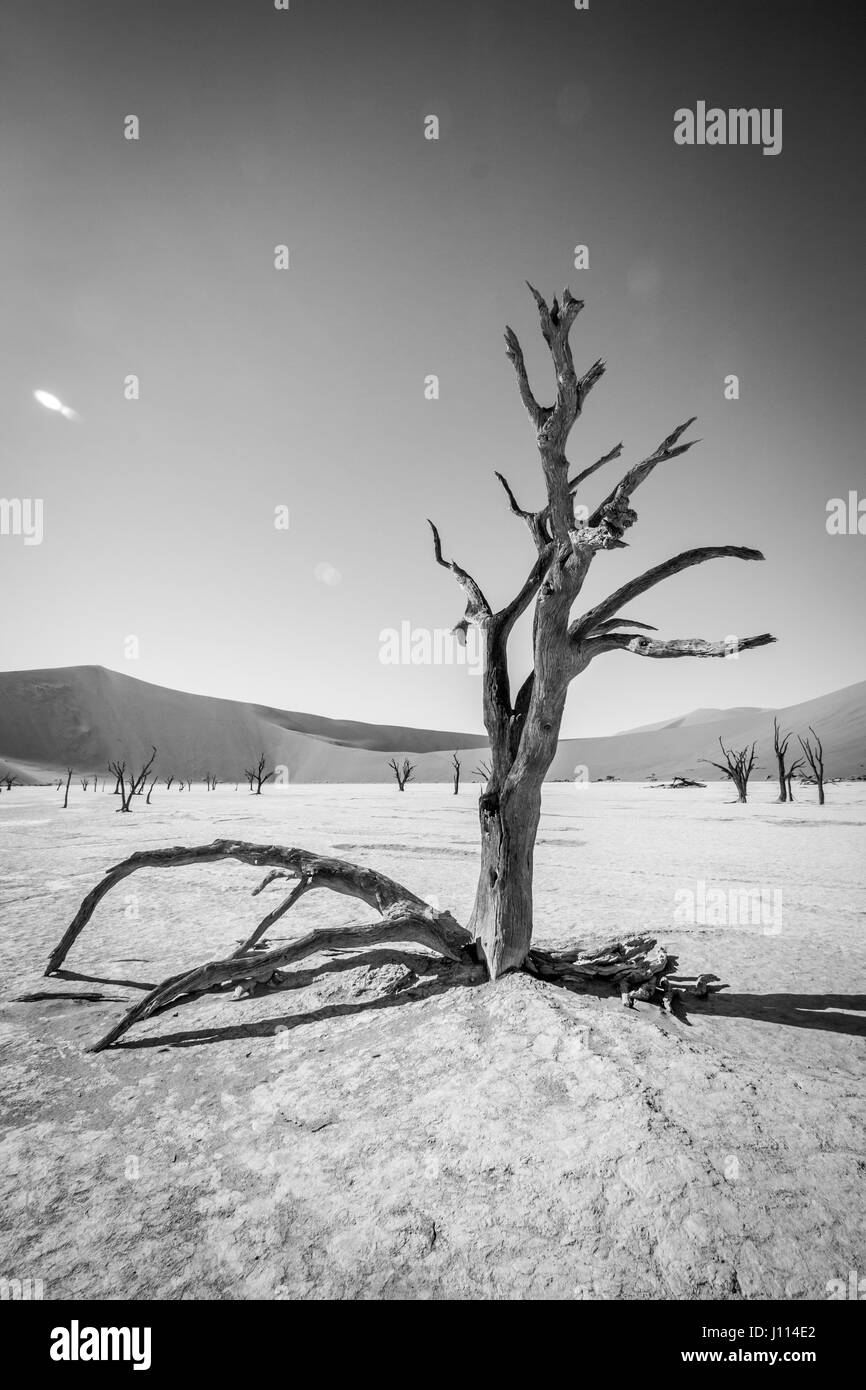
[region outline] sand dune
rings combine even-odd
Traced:
[[[392,754],[409,754],[416,765],[416,781],[450,781],[452,750],[463,750],[463,775],[467,778],[488,749],[483,735],[376,725],[333,719],[167,689],[97,666],[0,673],[0,771],[6,768],[27,783],[44,781],[68,765],[83,773],[102,769],[116,756],[137,764],[157,744],[159,772],[202,779],[208,771],[225,781],[243,780],[243,770],[264,750],[270,767],[288,768],[288,779],[302,783],[377,783],[391,780],[388,760]],[[719,775],[700,760],[718,755],[717,739],[758,743],[757,778],[773,773],[771,710],[741,708],[729,710],[699,710],[664,723],[603,738],[562,740],[548,778],[572,780],[578,768],[587,768],[590,780],[611,776],[630,781],[681,774],[713,779]],[[803,733],[811,723],[823,738],[828,778],[866,774],[866,681],[778,711],[783,726]]]

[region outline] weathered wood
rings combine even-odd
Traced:
[[[133,1025],[184,996],[197,995],[223,985],[244,981],[268,982],[278,969],[303,958],[327,950],[362,947],[390,942],[415,942],[451,959],[460,960],[463,954],[463,943],[456,945],[453,931],[444,932],[438,919],[443,916],[427,905],[424,911],[399,904],[386,911],[382,920],[370,924],[312,930],[293,942],[267,952],[235,953],[229,957],[209,962],[168,978],[135,1004],[116,1025],[87,1050],[97,1053],[111,1046]],[[468,933],[461,933],[468,943]]]
[[[56,973],[103,897],[122,880],[140,869],[181,867],[233,859],[246,864],[264,867],[271,866],[301,880],[298,891],[291,896],[293,901],[309,888],[323,887],[358,898],[382,914],[400,903],[423,912],[433,912],[433,921],[438,925],[443,943],[456,951],[469,942],[469,935],[448,913],[435,911],[414,893],[383,874],[340,860],[313,854],[306,850],[275,845],[258,845],[240,841],[216,840],[209,845],[140,851],[113,867],[85,897],[71,923],[50,956],[45,972],[46,976]],[[292,904],[288,901],[263,921],[240,950],[249,949],[269,925]]]
[[[535,563],[515,597],[499,611],[493,611],[478,583],[462,567],[444,559],[438,530],[432,525],[436,562],[452,571],[467,596],[466,612],[458,627],[475,625],[481,635],[483,655],[483,717],[491,748],[491,768],[479,805],[481,864],[470,928],[492,978],[526,963],[531,944],[533,851],[539,820],[541,787],[556,752],[568,685],[596,657],[613,649],[655,658],[729,656],[729,644],[696,639],[656,640],[629,629],[628,619],[616,617],[626,603],[678,572],[716,558],[763,559],[759,551],[740,546],[714,546],[683,552],[626,584],[576,621],[570,615],[597,552],[624,546],[623,533],[638,520],[630,499],[659,464],[681,456],[698,441],[681,441],[692,419],[676,427],[653,452],[628,470],[613,490],[580,523],[575,510],[576,494],[584,482],[623,451],[620,444],[591,466],[573,472],[566,456],[567,441],[590,391],[606,371],[601,358],[579,376],[574,363],[568,335],[583,305],[568,289],[549,305],[531,285],[543,338],[549,350],[557,390],[552,405],[540,404],[531,387],[520,342],[512,328],[506,328],[506,355],[514,367],[520,397],[533,427],[547,496],[538,512],[521,507],[504,475],[497,473],[513,513],[526,523],[538,551]],[[512,701],[507,655],[507,642],[516,621],[535,601],[532,669]],[[775,640],[767,633],[738,641],[737,650],[747,650]],[[647,623],[631,623],[631,628],[654,631]]]
[[[542,978],[564,982],[569,980],[588,981],[602,980],[614,984],[626,983],[631,987],[658,976],[675,966],[674,958],[652,937],[634,935],[594,947],[554,948],[532,947],[527,958],[527,967]]]

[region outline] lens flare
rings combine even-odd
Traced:
[[[52,393],[38,388],[33,393],[36,400],[47,409],[62,414],[65,419],[76,420],[80,417],[72,408],[64,404]]]

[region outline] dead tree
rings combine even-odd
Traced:
[[[81,777],[79,780],[83,791],[87,791],[89,783],[89,777]]]
[[[809,731],[814,739],[814,746],[810,738],[804,739],[798,735],[798,739],[811,769],[818,792],[818,804],[822,806],[825,804],[823,747],[820,739],[813,728],[809,725]]]
[[[459,787],[461,763],[455,751],[452,755],[452,763],[453,771],[452,775],[453,781],[453,789],[454,795],[458,795],[459,791]]]
[[[700,760],[717,768],[734,783],[738,793],[738,801],[746,804],[748,783],[754,765],[756,743],[739,750],[729,749],[725,747],[720,736],[719,743],[727,763],[723,764],[707,759]]]
[[[789,803],[794,803],[794,797],[792,784],[795,773],[804,766],[804,759],[798,756],[788,767],[786,774],[787,797]]]
[[[375,871],[294,848],[219,840],[207,845],[138,852],[111,868],[87,895],[49,959],[44,975],[56,974],[104,895],[138,869],[171,868],[228,860],[270,869],[253,893],[258,893],[278,880],[297,880],[289,893],[262,919],[245,941],[228,956],[168,977],[141,999],[89,1050],[96,1053],[114,1044],[135,1023],[147,1019],[177,1001],[190,1000],[213,988],[237,983],[244,993],[281,984],[280,968],[323,951],[344,950],[384,943],[416,942],[470,971],[476,955],[471,936],[448,912],[436,909],[400,884]],[[539,978],[557,983],[606,984],[622,994],[623,1002],[633,1007],[634,1000],[685,992],[703,997],[724,987],[711,976],[685,977],[674,975],[678,962],[650,937],[631,936],[593,950],[549,951],[535,948],[526,968]],[[360,899],[380,914],[380,922],[313,930],[267,953],[255,948],[269,930],[305,893],[321,887]]]
[[[11,792],[13,785],[17,779],[16,775],[6,774],[4,777],[7,792]]]
[[[132,797],[140,793],[150,773],[158,750],[153,745],[151,756],[137,774],[130,770],[128,788],[126,781],[126,762],[116,761],[109,764],[109,770],[116,776],[120,790],[122,804],[117,812],[130,812]]]
[[[717,558],[762,560],[761,552],[740,546],[708,546],[682,552],[630,581],[575,619],[571,614],[597,552],[624,547],[624,534],[637,520],[631,497],[658,466],[685,453],[695,441],[680,443],[693,418],[676,427],[650,454],[630,469],[596,507],[575,514],[575,501],[585,482],[604,465],[621,456],[621,443],[588,467],[573,470],[565,454],[568,438],[589,394],[605,372],[605,363],[598,359],[580,376],[575,368],[568,336],[583,304],[567,291],[550,305],[530,286],[555,374],[556,398],[552,405],[541,404],[532,392],[520,343],[510,327],[505,332],[507,354],[515,370],[521,400],[534,428],[547,499],[539,510],[521,508],[507,480],[498,474],[512,512],[527,526],[537,557],[516,596],[501,609],[495,611],[475,579],[455,561],[444,558],[438,529],[431,523],[435,561],[451,571],[466,596],[466,609],[458,628],[465,634],[471,624],[480,631],[483,645],[483,713],[491,748],[492,772],[479,803],[482,865],[469,928],[493,978],[524,964],[531,946],[533,853],[540,815],[542,784],[555,754],[569,683],[600,655],[616,650],[647,658],[723,658],[731,652],[730,643],[695,638],[666,640],[642,635],[655,629],[620,615],[626,605],[676,573]],[[534,602],[533,668],[512,697],[506,645],[515,624]],[[775,640],[767,633],[737,641],[738,652]]]
[[[413,778],[414,766],[409,762],[408,758],[404,758],[402,768],[397,764],[395,758],[392,758],[388,765],[393,769],[398,786],[398,791],[403,792],[407,782]]]
[[[63,809],[67,809],[68,803],[69,789],[73,772],[73,768],[67,768],[67,776]]]
[[[472,771],[472,776],[478,776],[481,781],[486,785],[492,777],[492,769],[490,763],[486,760],[482,760]]]
[[[174,775],[172,775],[167,778],[166,783],[166,790],[170,790],[172,784],[174,780]]]
[[[152,792],[154,788],[158,781],[158,777],[154,776],[151,782],[147,794],[146,799],[146,803],[148,806],[151,802],[151,798]]]
[[[275,769],[265,774],[264,770],[266,761],[265,753],[262,753],[255,768],[246,770],[245,775],[249,780],[251,792],[257,795],[261,795],[262,786],[275,776]],[[255,781],[255,788],[252,786]]]
[[[785,760],[787,747],[791,737],[790,732],[781,737],[778,718],[774,718],[774,750],[777,761],[780,793],[777,801],[784,803],[787,799],[787,782]]]
[[[119,764],[115,763],[108,763],[108,770],[114,774],[116,779],[112,795],[122,795],[121,778],[118,769]]]
[[[591,466],[573,469],[565,453],[569,434],[606,365],[599,359],[579,376],[572,358],[569,334],[583,304],[568,292],[549,305],[532,289],[555,376],[556,396],[552,406],[539,403],[532,390],[518,339],[510,328],[506,330],[507,355],[515,370],[520,397],[534,429],[546,494],[539,509],[521,509],[507,481],[499,475],[512,511],[526,526],[537,553],[516,595],[501,609],[493,609],[476,580],[455,561],[445,558],[438,529],[431,523],[435,561],[451,572],[466,596],[466,610],[455,631],[465,637],[471,624],[478,631],[482,645],[483,715],[491,750],[489,774],[479,802],[482,863],[468,932],[380,874],[332,861],[317,875],[315,858],[300,850],[226,842],[142,853],[117,866],[89,893],[49,961],[48,973],[56,970],[104,893],[136,868],[231,860],[275,866],[279,877],[297,877],[297,885],[233,957],[171,977],[138,1004],[96,1047],[108,1046],[133,1022],[182,997],[187,999],[217,984],[250,979],[268,982],[281,965],[327,947],[418,938],[445,957],[480,958],[492,980],[510,970],[525,969],[544,980],[560,983],[604,980],[628,988],[623,998],[668,997],[687,987],[702,995],[721,986],[700,975],[693,987],[670,975],[676,963],[651,937],[623,938],[606,947],[547,950],[532,944],[533,853],[540,816],[542,783],[554,757],[570,682],[598,657],[614,650],[651,659],[723,658],[732,654],[730,640],[660,639],[649,624],[621,616],[625,606],[674,574],[718,558],[761,561],[761,552],[741,546],[706,546],[681,552],[626,583],[578,617],[571,613],[598,552],[625,547],[624,534],[637,520],[632,496],[657,467],[685,453],[695,441],[680,442],[692,419],[677,427],[652,452],[630,468],[597,506],[574,510],[585,481],[623,452],[619,444]],[[371,927],[315,932],[275,951],[252,953],[252,942],[304,892],[312,886],[327,886],[374,901],[384,919]],[[532,668],[513,693],[506,646],[517,621],[534,605]],[[776,639],[767,633],[737,641],[737,652],[757,648]],[[356,890],[360,882],[378,885],[370,896]]]

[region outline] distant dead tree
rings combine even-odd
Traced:
[[[477,776],[486,784],[492,776],[492,769],[490,763],[483,759],[472,771],[472,776]]]
[[[784,803],[787,799],[787,778],[785,762],[786,750],[791,737],[790,732],[781,737],[778,718],[774,718],[774,750],[777,761],[780,793],[778,801]]]
[[[73,768],[67,768],[67,776],[63,809],[67,809],[68,803],[69,789],[73,772]]]
[[[212,789],[211,785],[212,781],[212,775],[208,772],[205,779],[206,783],[206,789],[208,792]]]
[[[720,736],[719,741],[722,752],[726,760],[725,765],[708,759],[701,760],[717,768],[734,783],[737,789],[739,802],[746,803],[748,782],[755,760],[755,743],[740,750],[726,749]]]
[[[211,781],[211,790],[215,790],[218,781],[217,777],[213,774]]]
[[[58,791],[62,788],[63,784],[62,778],[61,778],[57,780],[56,788]]]
[[[414,766],[409,762],[408,758],[404,758],[401,768],[397,763],[395,758],[392,758],[388,764],[393,770],[398,786],[399,791],[403,793],[406,783],[413,778]]]
[[[461,763],[455,751],[452,755],[453,777],[453,791],[456,796],[459,792],[459,787]]]
[[[170,790],[172,784],[175,779],[173,774],[167,778],[166,783],[166,790]]]
[[[89,777],[81,777],[79,780],[82,787],[83,791],[87,791],[89,783]]]
[[[126,762],[117,760],[109,764],[109,769],[116,777],[119,785],[122,804],[118,811],[130,813],[132,796],[140,793],[151,771],[158,749],[153,745],[151,755],[138,773],[130,771],[128,788],[126,781]]]
[[[792,762],[788,767],[786,774],[787,798],[789,803],[794,803],[794,797],[792,783],[795,773],[805,765],[803,757],[799,757]]]
[[[154,788],[158,781],[158,777],[154,776],[151,782],[147,793],[146,800],[146,804],[149,805],[151,801],[151,795]]]
[[[249,780],[251,792],[257,795],[261,795],[262,786],[275,775],[275,769],[265,774],[266,755],[262,753],[255,768],[245,770],[245,775]],[[254,781],[256,785],[253,787]]]
[[[809,726],[809,731],[815,740],[814,745],[809,738],[805,740],[798,735],[798,739],[811,769],[818,792],[818,805],[825,805],[823,747],[820,739],[811,726]]]

